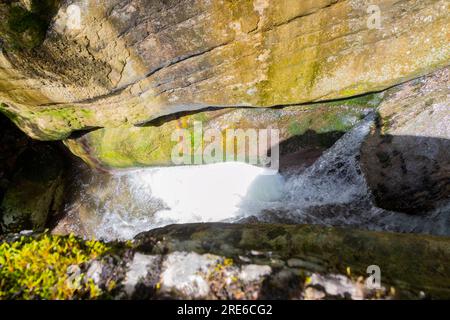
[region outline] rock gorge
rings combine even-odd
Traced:
[[[0,299],[82,299],[86,298],[157,299],[389,299],[450,298],[450,106],[449,99],[450,27],[449,4],[446,0],[116,0],[4,0],[0,2],[0,194],[0,276]],[[200,121],[205,129],[216,129],[225,137],[227,129],[280,129],[280,168],[275,177],[264,179],[266,168],[239,166],[176,168],[171,158],[174,129],[192,130],[194,123]],[[45,279],[42,290],[28,288],[25,272],[15,275],[4,270],[13,261],[46,265],[46,246],[59,253],[65,242],[75,246],[79,258],[56,259],[51,266],[62,282]],[[366,267],[378,264],[383,272],[382,286],[377,289],[368,288]],[[379,9],[380,26],[373,26],[371,4]],[[226,178],[235,180],[236,184],[223,184]],[[38,253],[33,257],[28,256],[30,249]]]

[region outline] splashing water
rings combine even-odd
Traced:
[[[311,166],[301,173],[280,174],[272,170],[234,162],[196,166],[153,168],[109,174],[95,174],[91,172],[81,178],[73,199],[67,207],[68,215],[76,213],[80,224],[87,235],[108,240],[119,239],[130,239],[140,232],[175,223],[214,222],[218,221],[239,222],[251,217],[263,222],[307,223],[357,227],[374,230],[449,234],[450,203],[433,213],[423,216],[413,216],[376,208],[371,199],[371,194],[361,170],[359,163],[361,145],[374,123],[373,113],[340,139]]]
[[[200,166],[156,168],[137,170],[109,175],[91,175],[87,180],[83,182],[77,200],[68,207],[68,211],[78,211],[84,227],[98,238],[111,239],[126,239],[131,238],[139,232],[174,223],[210,222],[217,221],[235,221],[241,214],[241,204],[246,198],[253,202],[267,204],[281,199],[284,180],[276,171],[235,162]]]
[[[450,234],[450,201],[442,203],[435,211],[421,215],[413,215],[385,210],[375,206],[372,199],[372,195],[360,166],[361,146],[375,122],[375,114],[370,114],[353,129],[347,133],[319,158],[314,164],[298,175],[294,174],[287,177],[284,187],[284,196],[281,201],[274,206],[265,208],[259,215],[259,220],[267,222],[274,222],[305,223],[338,226],[347,226],[380,231],[411,232],[445,235]]]

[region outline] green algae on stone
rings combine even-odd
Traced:
[[[373,97],[374,96],[370,95],[359,98],[329,102],[310,107],[309,112],[302,117],[292,120],[289,124],[288,128],[289,132],[292,136],[296,136],[304,134],[308,130],[318,133],[337,132],[347,132],[360,120],[365,116],[364,110],[369,110],[376,107],[380,102],[374,102]],[[318,108],[316,113],[313,108]]]
[[[107,168],[123,168],[147,166],[163,166],[174,165],[172,161],[172,151],[178,142],[172,140],[172,134],[179,129],[186,130],[191,136],[191,150],[204,151],[210,141],[199,142],[197,138],[192,138],[194,130],[194,125],[200,123],[204,132],[209,129],[218,129],[225,141],[228,129],[260,129],[275,128],[279,129],[281,142],[313,132],[319,135],[347,132],[361,119],[376,106],[379,101],[372,94],[368,97],[364,97],[336,102],[320,103],[312,105],[290,106],[282,108],[262,109],[249,108],[209,110],[186,115],[173,119],[169,119],[163,123],[151,124],[141,127],[135,127],[125,126],[113,128],[104,128],[84,134],[81,138],[67,139],[65,143],[73,153],[80,157],[91,166]],[[193,163],[200,159],[201,154],[192,151]],[[241,149],[236,145],[235,152],[241,154]],[[329,147],[329,140],[322,142]]]
[[[17,125],[18,120],[19,116],[16,114],[8,110],[8,106],[6,104],[2,103],[0,103],[0,112],[1,112],[13,122]]]
[[[23,131],[34,139],[49,141],[61,140],[69,137],[74,132],[83,129],[87,129],[91,128],[90,123],[92,123],[96,116],[92,110],[79,107],[67,106],[66,108],[50,107],[43,107],[34,111],[26,111],[18,113],[6,104],[2,103],[0,106],[0,112],[4,114]]]

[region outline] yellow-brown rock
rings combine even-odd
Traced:
[[[337,0],[302,1],[294,0],[228,0],[146,1],[142,0],[110,1],[79,0],[70,2],[50,1],[57,8],[53,17],[44,16],[31,1],[31,6],[21,5],[33,21],[48,25],[44,41],[38,41],[43,30],[30,27],[12,29],[10,6],[20,6],[20,1],[0,5],[0,11],[6,16],[0,27],[0,37],[3,41],[0,57],[0,108],[23,130],[32,137],[44,140],[64,139],[73,131],[96,127],[132,126],[172,113],[209,107],[237,106],[268,107],[342,98],[381,90],[448,65],[450,58],[448,0],[379,0],[371,1]],[[370,6],[378,5],[380,16],[380,28],[373,28]]]

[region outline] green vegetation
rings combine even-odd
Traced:
[[[99,297],[103,291],[95,285],[92,280],[86,281],[83,272],[68,274],[70,268],[82,268],[88,262],[105,254],[109,249],[104,243],[97,241],[83,241],[72,235],[64,237],[52,236],[45,234],[37,238],[29,237],[23,237],[13,242],[5,242],[0,245],[0,299],[65,299],[88,298],[93,299]]]
[[[381,93],[369,93],[371,94],[367,94],[350,98],[333,101],[327,103],[328,105],[337,106],[358,106],[377,107],[381,102],[383,98],[383,94]]]
[[[85,129],[89,127],[89,122],[95,117],[95,113],[91,110],[75,106],[67,106],[59,108],[52,107],[42,108],[36,111],[24,110],[20,112],[11,109],[5,104],[0,104],[0,112],[7,116],[15,124],[29,135],[36,137],[43,137],[42,140],[61,140],[67,138],[73,131]],[[52,123],[52,127],[47,128],[42,124],[47,124]],[[41,124],[41,126],[35,124],[37,123]]]
[[[71,129],[77,130],[84,128],[83,120],[88,119],[93,117],[93,113],[91,110],[68,106],[63,108],[51,108],[43,110],[36,111],[37,117],[41,117],[50,118],[54,122],[62,123]]]
[[[287,129],[290,136],[297,136],[305,134],[308,131],[313,131],[317,133],[340,132],[344,133],[348,131],[364,116],[366,108],[363,107],[359,108],[355,107],[349,110],[342,110],[342,108],[335,108],[324,105],[323,107],[312,109],[302,117],[299,117],[290,121],[287,126]]]
[[[29,8],[26,7],[21,3],[17,1],[12,1],[11,3],[1,5],[0,11],[6,19],[0,23],[0,38],[6,41],[10,48],[15,49],[32,49],[38,46],[44,41],[49,22],[59,5],[60,0],[32,0]]]

